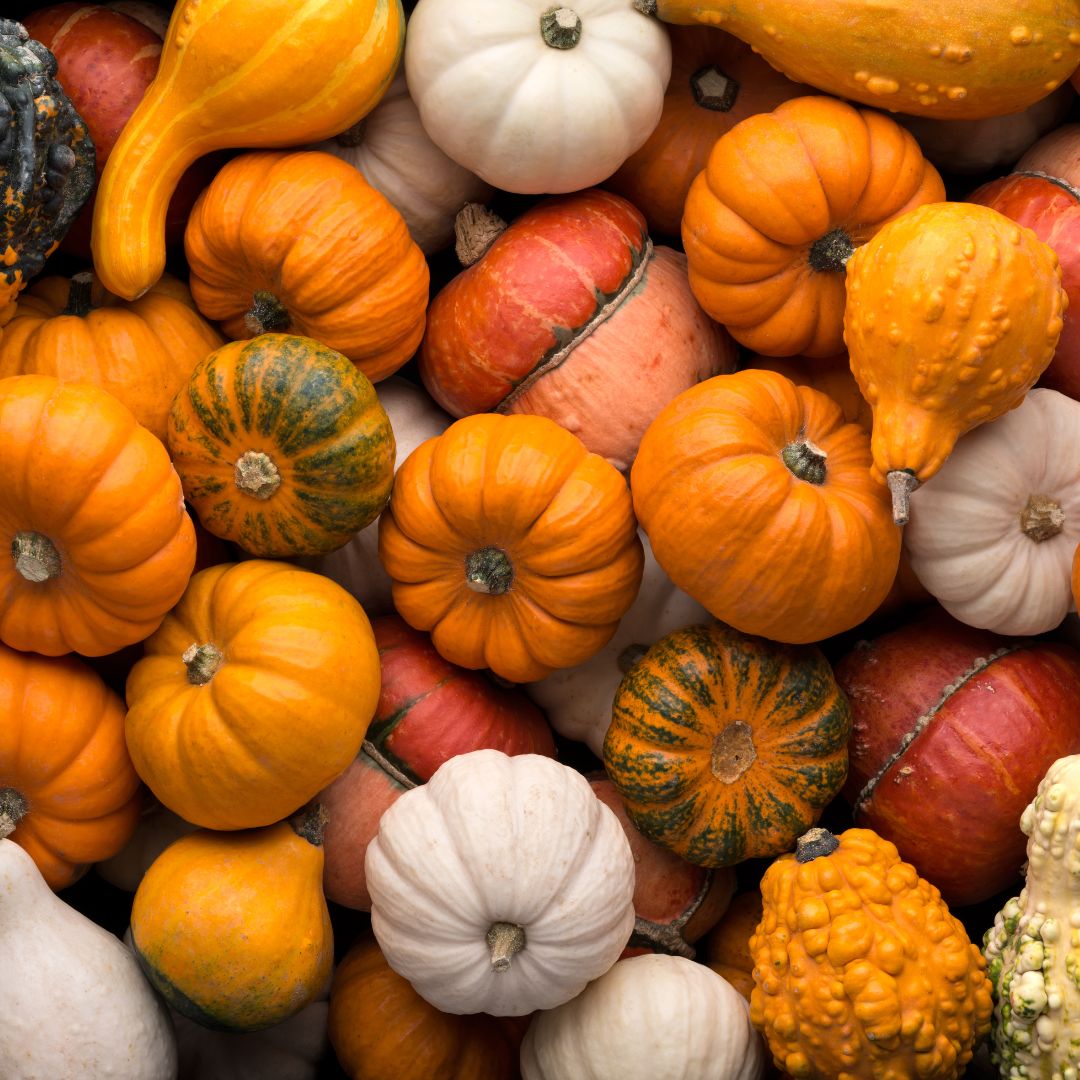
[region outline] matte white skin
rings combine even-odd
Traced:
[[[45,883],[30,856],[11,840],[0,840],[0,946],[3,986],[0,1026],[0,1076],[5,1080],[174,1080],[178,1073],[175,1035],[166,1008],[143,975],[134,955],[120,940],[67,905]]]
[[[403,794],[382,817],[378,835],[368,848],[365,865],[374,933],[389,965],[408,980],[422,997],[444,1012],[521,1015],[567,1002],[615,962],[633,930],[634,858],[622,827],[580,773],[540,755],[508,756],[496,750],[481,750],[451,758],[423,785]],[[496,921],[522,926],[527,942],[505,971],[494,971],[486,935]]]
[[[667,634],[695,623],[711,623],[713,619],[709,612],[673,584],[654,558],[646,536],[639,530],[645,554],[643,578],[636,600],[620,622],[615,635],[608,644],[586,663],[556,672],[544,679],[528,685],[527,692],[545,711],[553,728],[565,737],[585,743],[596,756],[602,758],[604,738],[611,721],[613,699],[624,674],[617,660],[627,647],[637,644],[647,648]]]
[[[359,532],[342,548],[323,556],[309,556],[296,559],[297,564],[331,578],[352,594],[360,603],[369,617],[393,613],[392,583],[378,558],[378,527],[377,520]],[[396,441],[396,467],[400,465],[416,447],[428,439],[440,435],[453,420],[432,401],[424,390],[402,378],[395,377],[376,384],[376,393],[388,416]]]
[[[959,621],[1006,635],[1034,635],[1054,629],[1074,606],[1071,590],[1071,563],[1080,538],[1080,403],[1048,388],[1032,390],[1018,408],[962,437],[940,471],[911,495],[911,515],[904,538],[913,570],[926,589]],[[1058,502],[1066,515],[1061,533],[1037,543],[1021,531],[1020,514],[1034,493]]]
[[[725,979],[704,965],[679,957],[649,953],[620,961],[571,1002],[534,1017],[522,1045],[520,1060],[523,1080],[755,1080],[762,1075],[766,1056],[762,1041],[751,1025],[746,1001]]]
[[[421,124],[419,113],[408,92],[404,73],[399,71],[381,101],[364,120],[362,143],[357,146],[343,146],[333,139],[313,145],[312,149],[328,152],[349,163],[401,213],[415,242],[427,255],[439,251],[454,241],[454,218],[467,202],[487,202],[492,193],[491,186],[452,160],[432,142]]]
[[[571,49],[549,47],[540,34],[540,16],[560,5],[547,0],[420,0],[408,22],[404,69],[425,130],[449,157],[501,190],[527,194],[572,192],[605,180],[646,141],[659,121],[671,66],[670,41],[662,23],[635,10],[629,0],[571,0],[566,4],[582,21],[581,39]]]

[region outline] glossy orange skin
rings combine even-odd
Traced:
[[[395,608],[411,626],[431,631],[434,645],[445,658],[466,668],[488,668],[514,683],[537,680],[557,669],[582,663],[608,642],[639,589],[645,559],[625,481],[612,465],[588,451],[576,437],[547,418],[477,414],[455,422],[445,433],[420,445],[398,469],[390,505],[379,521],[379,558],[391,578]],[[510,589],[500,594],[476,592],[467,584],[466,563],[473,553],[496,546],[507,555],[514,575]]]
[[[60,557],[61,573],[49,580],[34,582],[20,574],[11,558],[0,562],[0,640],[15,648],[54,656],[73,651],[89,656],[105,655],[149,636],[180,597],[191,575],[196,553],[194,526],[184,508],[179,479],[161,442],[138,423],[128,409],[104,390],[85,384],[66,384],[45,375],[22,375],[0,380],[0,475],[5,478],[0,501],[0,537],[6,545],[22,530],[48,536]]]
[[[751,354],[741,367],[770,370],[779,373],[799,385],[805,385],[820,391],[840,405],[845,421],[858,424],[869,432],[872,426],[872,412],[868,404],[862,396],[851,372],[846,352],[830,357],[813,358],[801,356],[787,357],[773,357]]]
[[[864,428],[845,422],[839,406],[819,391],[797,385],[775,372],[749,369],[706,381],[683,393],[665,408],[647,432],[631,474],[635,511],[660,565],[674,582],[719,619],[746,633],[795,644],[815,642],[855,626],[872,613],[888,592],[897,573],[901,536],[892,519],[886,491],[869,477],[870,443]],[[827,454],[826,479],[821,485],[797,479],[785,465],[780,454],[801,437]]]
[[[30,806],[9,837],[27,850],[52,889],[63,889],[81,877],[91,864],[113,856],[127,843],[138,822],[141,808],[140,783],[124,742],[124,704],[87,665],[72,657],[49,659],[0,647],[0,787],[16,790]]]
[[[842,351],[846,278],[840,265],[815,270],[817,243],[840,229],[856,248],[871,238],[884,223],[920,205],[945,199],[945,187],[935,168],[925,160],[913,136],[887,116],[826,97],[814,96],[789,100],[770,112],[749,117],[716,142],[704,170],[694,181],[687,196],[681,234],[688,259],[691,288],[704,309],[746,347],[767,355],[825,357]]]
[[[518,1076],[518,1051],[529,1017],[494,1017],[486,1014],[454,1015],[443,1013],[421,998],[407,980],[391,969],[373,937],[367,933],[356,940],[337,967],[331,987],[328,1024],[330,1041],[345,1073],[353,1080],[515,1080]]]
[[[131,913],[132,944],[147,975],[173,1008],[208,1026],[234,1031],[255,1031],[286,1020],[316,998],[329,979],[333,964],[333,931],[321,886],[323,849],[297,834],[289,822],[283,821],[264,828],[227,833],[199,830],[175,841],[151,865],[136,890]]]
[[[672,68],[660,122],[643,146],[628,158],[604,186],[630,200],[645,216],[651,231],[678,238],[686,197],[692,181],[703,168],[715,141],[745,118],[756,113],[769,112],[785,100],[808,92],[808,88],[792,81],[756,55],[748,45],[729,34],[702,26],[669,26],[672,49]],[[738,86],[723,99],[724,108],[700,105],[691,84],[696,72],[712,66]]]
[[[91,382],[109,392],[130,408],[138,421],[164,442],[166,437],[168,412],[173,400],[197,364],[225,342],[218,332],[197,313],[186,285],[166,274],[148,293],[130,304],[107,292],[95,280],[92,290],[92,309],[84,316],[62,314],[68,304],[70,282],[60,277],[41,278],[20,295],[15,316],[0,338],[0,377],[22,374],[52,375],[67,382]]]

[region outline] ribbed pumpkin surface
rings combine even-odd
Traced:
[[[635,824],[643,833],[691,861],[706,866],[723,866],[788,850],[839,790],[846,776],[852,711],[822,653],[814,647],[787,647],[743,635],[720,624],[685,628],[661,639],[630,669],[617,690],[604,747],[604,763]]]

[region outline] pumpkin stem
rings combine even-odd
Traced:
[[[839,272],[844,270],[848,261],[856,249],[849,235],[841,228],[837,228],[815,241],[810,250],[808,260],[812,269],[821,272]]]
[[[194,685],[202,686],[210,682],[225,660],[224,654],[211,643],[205,643],[201,645],[193,643],[182,655],[182,660],[186,667],[188,681]]]
[[[346,148],[354,148],[360,146],[364,141],[368,117],[366,115],[349,128],[335,136],[335,142],[340,146]]]
[[[617,658],[617,665],[620,671],[625,674],[648,652],[648,646],[638,643],[632,643],[624,648],[619,654]]]
[[[657,14],[657,0],[633,0],[633,7],[642,14],[655,17]]]
[[[67,305],[59,314],[69,316],[86,317],[93,309],[91,296],[92,292],[93,276],[92,272],[80,272],[70,279]]]
[[[817,485],[823,484],[827,476],[827,454],[810,441],[802,438],[786,446],[781,453],[782,460],[795,477],[806,482]]]
[[[321,804],[315,803],[299,811],[289,818],[289,823],[294,832],[317,848],[322,845],[325,827],[329,820],[329,814]]]
[[[550,47],[560,49],[570,49],[576,46],[580,40],[582,32],[582,23],[580,17],[571,9],[564,7],[551,8],[540,17],[541,34],[544,41]]]
[[[1044,495],[1032,494],[1029,498],[1028,503],[1020,513],[1021,531],[1034,542],[1040,543],[1060,533],[1064,527],[1065,515],[1059,503]]]
[[[501,595],[510,590],[514,576],[513,565],[505,552],[498,547],[487,547],[470,553],[466,561],[466,578],[468,587],[474,591],[490,595]]]
[[[486,933],[486,942],[490,951],[492,969],[497,972],[505,972],[510,968],[513,955],[523,950],[527,944],[524,928],[516,924],[501,922],[494,922]]]
[[[468,202],[456,215],[454,224],[456,240],[455,253],[462,266],[467,267],[471,266],[483,256],[494,242],[508,227],[507,222],[481,204]]]
[[[59,576],[62,569],[62,563],[58,552],[50,539],[39,533],[31,531],[19,531],[15,536],[11,544],[11,552],[17,572],[27,581],[41,583]]]
[[[740,720],[728,724],[714,739],[711,754],[711,771],[715,778],[726,784],[734,783],[748,770],[756,759],[756,750],[753,739],[753,728]]]
[[[280,472],[271,458],[265,452],[248,450],[237,460],[234,472],[234,480],[237,488],[259,500],[267,500],[277,491],[281,483]]]
[[[244,316],[245,329],[254,337],[266,333],[279,333],[287,331],[291,325],[291,317],[288,310],[274,294],[263,290],[257,290],[253,295],[253,305]]]
[[[727,112],[735,105],[740,89],[740,84],[734,79],[727,75],[716,65],[712,64],[697,70],[690,78],[690,86],[696,104],[711,111]]]
[[[0,839],[4,839],[14,832],[19,823],[28,811],[29,806],[25,798],[21,793],[10,787],[0,788]]]
[[[890,470],[886,478],[892,497],[892,511],[895,524],[902,526],[908,522],[910,514],[910,495],[919,485],[918,479],[910,469]]]
[[[796,847],[796,859],[800,864],[812,861],[817,858],[826,856],[838,849],[840,843],[836,836],[824,828],[816,827],[810,829],[797,840]]]

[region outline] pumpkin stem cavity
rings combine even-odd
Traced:
[[[289,311],[273,293],[258,289],[253,295],[252,306],[244,316],[245,329],[254,337],[266,333],[283,333],[291,327],[291,317]]]
[[[910,515],[910,495],[919,485],[918,479],[911,470],[902,469],[889,471],[886,478],[892,498],[892,511],[895,524],[902,526],[908,522]]]
[[[265,452],[248,450],[237,460],[234,471],[234,480],[237,488],[259,500],[267,500],[277,491],[281,484],[280,472],[271,458]]]
[[[17,572],[26,580],[35,583],[41,583],[60,576],[62,568],[61,558],[51,540],[42,534],[31,531],[19,531],[15,536],[11,544],[11,552]]]
[[[187,677],[189,682],[194,685],[201,686],[209,683],[225,661],[224,654],[211,643],[206,643],[199,645],[194,643],[183,653],[181,658],[187,669]]]
[[[512,585],[514,576],[513,566],[508,556],[502,549],[491,546],[472,552],[466,560],[466,579],[468,587],[474,591],[490,595],[501,595],[509,591]]]
[[[494,922],[487,931],[486,942],[490,951],[492,969],[496,972],[504,972],[510,969],[512,958],[516,953],[523,951],[526,945],[525,929],[519,925],[505,922]]]
[[[796,859],[800,864],[810,862],[817,858],[827,856],[840,847],[839,839],[825,828],[816,827],[810,829],[797,840],[796,847]]]
[[[739,95],[740,85],[736,80],[727,75],[714,64],[697,69],[690,78],[690,87],[696,104],[711,111],[727,112],[733,107]]]
[[[315,803],[293,814],[289,821],[290,826],[297,835],[316,847],[322,846],[325,828],[329,820],[329,814],[321,804]]]
[[[25,798],[21,793],[10,787],[0,788],[0,839],[4,839],[14,832],[19,823],[29,810],[29,806]]]
[[[836,228],[815,241],[809,251],[808,261],[812,269],[819,272],[840,272],[844,270],[848,261],[855,250],[855,245],[847,233],[841,228]]]
[[[1040,543],[1060,533],[1064,527],[1065,515],[1059,503],[1046,495],[1032,494],[1023,510],[1019,512],[1021,531],[1034,542]]]
[[[93,309],[92,298],[93,273],[89,272],[81,272],[76,274],[70,279],[67,305],[60,313],[61,315],[82,317],[86,317]]]
[[[756,750],[753,740],[753,728],[740,720],[727,725],[714,739],[711,756],[711,770],[714,777],[726,784],[734,783],[748,770],[756,759]]]
[[[802,438],[786,446],[781,453],[783,462],[795,477],[806,482],[817,485],[823,484],[827,476],[827,454],[810,441]]]
[[[468,267],[480,260],[494,242],[508,227],[507,221],[479,203],[467,203],[458,213],[455,218],[455,253],[462,266]]]
[[[582,23],[580,17],[571,9],[564,7],[558,7],[547,10],[540,18],[541,36],[549,47],[566,50],[575,47],[580,40],[582,32]]]

